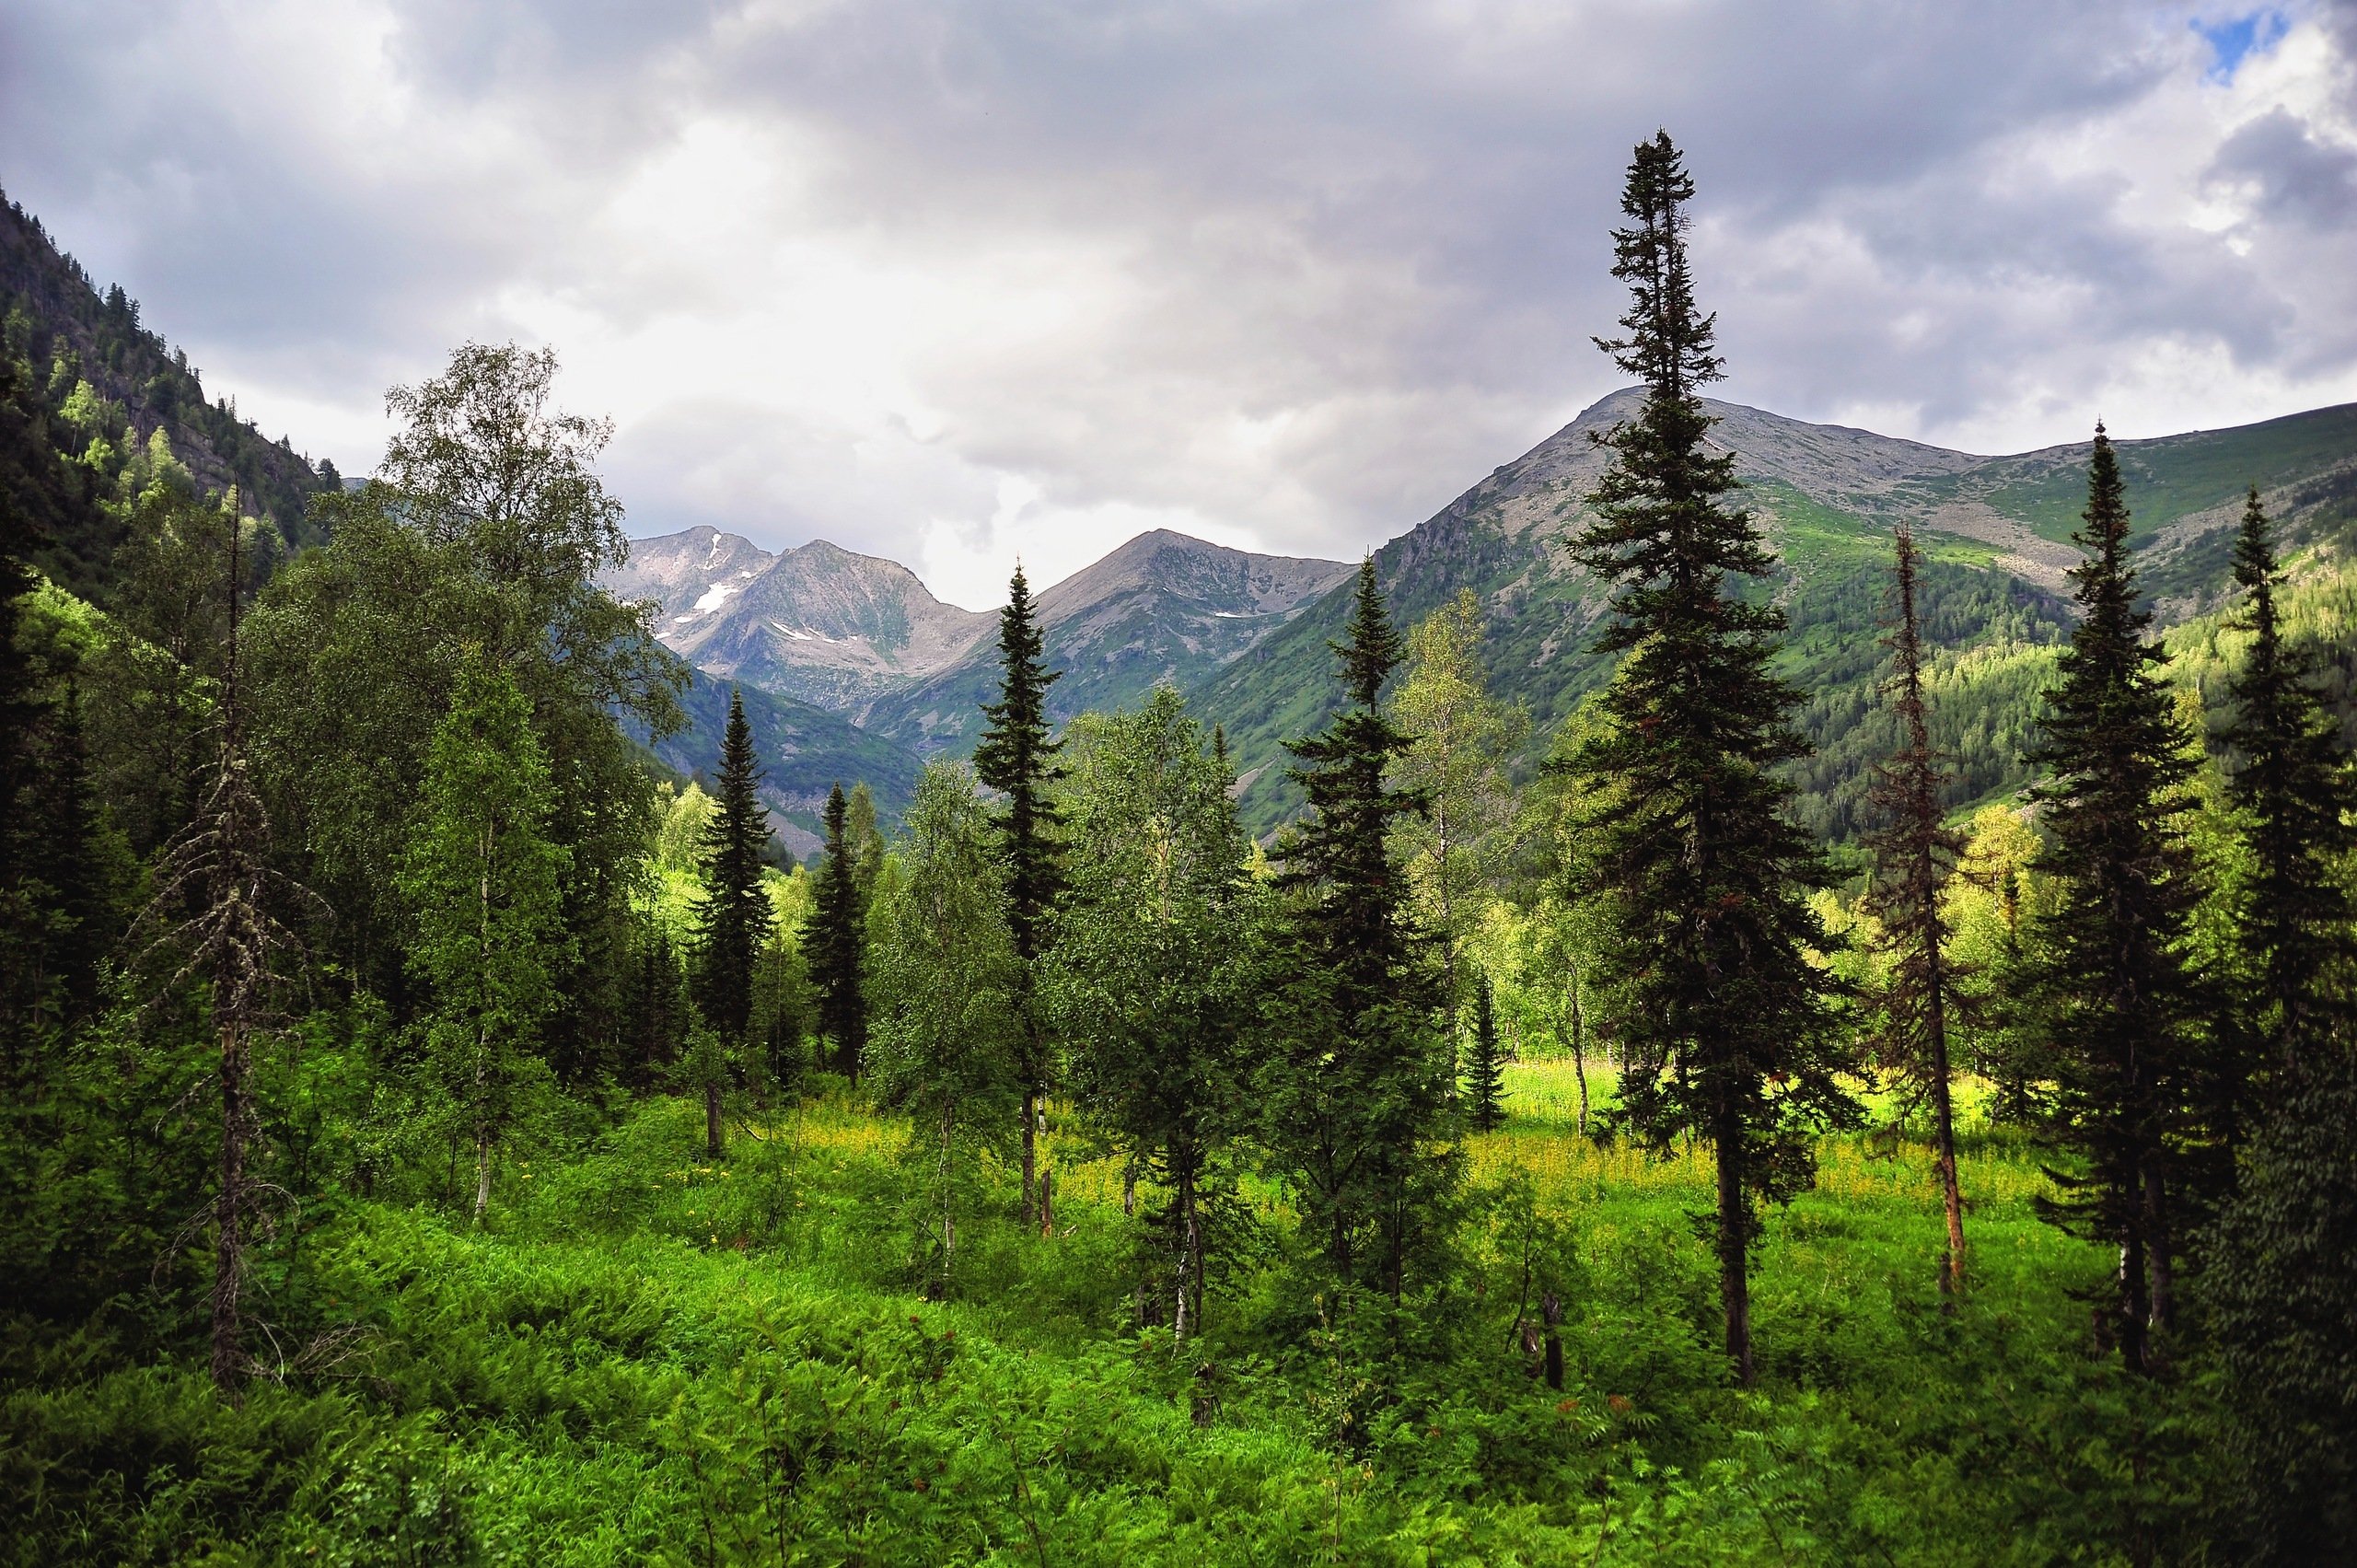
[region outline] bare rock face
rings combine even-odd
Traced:
[[[940,602],[905,566],[818,540],[774,556],[745,540],[704,527],[633,543],[628,563],[608,575],[606,584],[622,597],[652,598],[662,607],[656,633],[668,646],[710,674],[830,709],[849,709],[939,671],[970,650],[990,628],[992,617]]]
[[[657,634],[666,634],[672,622],[687,623],[707,618],[726,606],[726,600],[775,563],[777,557],[739,537],[703,525],[676,534],[632,541],[627,562],[606,574],[600,583],[621,598],[654,601],[661,615]]]

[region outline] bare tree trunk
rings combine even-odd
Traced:
[[[1030,1225],[1038,1214],[1036,1187],[1037,1176],[1036,1132],[1039,1100],[1036,1086],[1027,1084],[1022,1105],[1021,1156],[1021,1209],[1023,1224]]]
[[[1582,1137],[1586,1134],[1591,1110],[1590,1092],[1584,1059],[1584,1012],[1581,1005],[1579,982],[1575,972],[1569,995],[1572,1025],[1571,1042],[1580,1098],[1576,1130]]]
[[[487,1207],[491,1179],[491,1130],[487,1096],[490,1064],[486,1017],[479,1012],[475,1026],[474,1078],[475,1132],[477,1174],[471,1222],[477,1228],[482,1225]],[[495,845],[494,829],[487,821],[478,834],[479,904],[477,964],[479,980],[490,972],[490,944],[491,869]]]
[[[2122,1247],[2119,1283],[2120,1296],[2119,1332],[2123,1361],[2130,1370],[2142,1375],[2150,1369],[2148,1356],[2150,1302],[2147,1288],[2145,1247],[2141,1234],[2131,1234]]]
[[[1054,1220],[1052,1170],[1044,1168],[1039,1173],[1039,1234],[1044,1237],[1052,1237],[1054,1231]]]
[[[723,1096],[721,1084],[716,1077],[705,1085],[704,1090],[708,1157],[720,1158],[724,1151]]]
[[[1953,1119],[1950,1071],[1945,1029],[1944,977],[1935,940],[1931,954],[1926,1020],[1930,1044],[1937,1158],[1947,1230],[1947,1254],[1941,1280],[1943,1309],[1950,1312],[1964,1283],[1964,1238]]]
[[[1178,1174],[1178,1200],[1180,1227],[1174,1308],[1175,1340],[1183,1344],[1192,1326],[1191,1310],[1195,1306],[1193,1268],[1196,1246],[1192,1170],[1182,1167]]]
[[[476,1139],[477,1167],[472,1218],[475,1226],[480,1227],[483,1222],[491,1189],[492,1168],[492,1139],[488,1123],[478,1122]]]
[[[942,1106],[939,1156],[937,1169],[942,1206],[942,1263],[934,1299],[944,1299],[947,1295],[955,1242],[949,1168],[953,1128],[954,1102],[946,1096]]]
[[[240,1296],[245,1263],[244,1213],[246,1146],[249,1119],[247,1072],[249,1051],[243,1021],[232,1020],[220,1028],[223,1135],[215,1237],[215,1271],[211,1297],[211,1372],[217,1388],[225,1393],[234,1392],[242,1375]]]
[[[1718,1093],[1719,1105],[1714,1133],[1717,1170],[1717,1221],[1726,1354],[1734,1365],[1740,1387],[1753,1387],[1756,1376],[1751,1341],[1747,1272],[1748,1211],[1743,1186],[1743,1150],[1740,1117],[1729,1090],[1723,1086]]]
[[[2171,1239],[2165,1178],[2150,1154],[2143,1163],[2142,1204],[2147,1242],[2150,1280],[2150,1321],[2155,1330],[2165,1333],[2175,1326],[2174,1252]],[[2157,1346],[2148,1348],[2148,1361],[2156,1366],[2165,1358]]]
[[[1549,1292],[1542,1298],[1541,1307],[1545,1330],[1543,1346],[1545,1378],[1550,1389],[1560,1392],[1564,1387],[1564,1363],[1559,1330],[1562,1314],[1562,1303],[1556,1294]]]

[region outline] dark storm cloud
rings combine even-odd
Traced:
[[[2260,212],[2338,233],[2351,233],[2357,215],[2357,149],[2320,139],[2306,121],[2280,107],[2240,128],[2223,145],[2210,169],[2213,180],[2247,183],[2256,190]]]
[[[168,332],[217,343],[316,401],[372,404],[377,386],[426,370],[450,341],[563,311],[649,354],[679,353],[668,325],[745,323],[748,346],[625,427],[615,455],[642,523],[707,518],[776,536],[857,528],[875,548],[911,552],[928,519],[988,551],[1003,479],[1074,517],[1159,509],[1284,548],[1345,553],[1406,525],[1615,383],[1589,342],[1617,313],[1608,233],[1630,144],[1666,124],[1701,181],[1696,255],[1743,400],[1808,416],[1876,415],[1917,435],[2026,444],[2073,432],[2097,395],[2218,424],[2307,388],[2346,388],[2357,355],[2357,290],[2344,263],[2357,219],[2350,7],[2232,12],[2121,4],[1389,3],[819,0],[689,5],[323,0],[303,8],[0,4],[0,180],[143,295]],[[769,269],[809,250],[845,258],[829,276],[898,275],[971,294],[970,319],[937,303],[887,367],[897,391],[869,417],[822,430],[782,389],[818,375],[808,336],[754,329],[801,309],[811,270]],[[681,212],[625,223],[684,149],[718,141],[749,162]],[[2224,65],[2212,40],[2248,34],[2248,52]],[[2243,380],[2191,394],[2213,362]]]

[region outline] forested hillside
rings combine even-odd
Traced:
[[[1732,452],[1781,566],[1757,591],[1774,597],[1793,619],[1782,668],[1810,696],[1801,721],[1814,751],[1797,774],[1810,827],[1839,841],[1857,836],[1867,761],[1889,738],[1872,720],[1890,528],[1904,518],[1922,530],[1926,638],[1936,651],[1931,678],[1944,689],[1934,737],[1958,761],[1946,800],[1956,808],[2016,791],[2029,777],[2020,757],[2052,653],[2071,626],[2063,571],[2077,559],[2068,541],[2088,449],[2084,444],[1988,459],[1710,401],[1715,447]],[[1492,691],[1527,707],[1543,736],[1602,683],[1609,666],[1592,650],[1602,604],[1596,584],[1564,552],[1589,511],[1582,500],[1604,459],[1589,439],[1627,415],[1631,396],[1612,396],[1376,554],[1379,574],[1403,617],[1422,616],[1469,587],[1481,599],[1491,639]],[[2357,530],[2357,404],[2241,427],[2119,444],[2136,503],[2140,570],[2167,624],[2189,618],[2231,594],[2230,540],[2246,485],[2259,485],[2293,551],[2317,549],[2308,571],[2336,574]],[[1322,654],[1348,611],[1343,598],[1332,596],[1190,694],[1226,726],[1248,783],[1245,816],[1263,832],[1298,809],[1299,795],[1284,782],[1281,740],[1320,725],[1340,697]]]
[[[558,401],[554,350],[470,343],[387,401],[394,433],[366,483],[308,481],[296,522],[214,486],[245,449],[121,423],[59,454],[115,381],[12,382],[0,554],[0,1562],[43,1563],[686,1563],[2309,1564],[2339,1561],[2357,1529],[2357,839],[2350,409],[2230,431],[1984,459],[1706,401],[1724,366],[1686,249],[1696,184],[1666,132],[1634,148],[1611,245],[1627,310],[1596,342],[1633,386],[1353,570],[1151,536],[976,624],[888,561],[694,532],[634,555],[600,463],[612,424]],[[795,697],[689,668],[660,639],[731,627]]]
[[[0,479],[43,529],[35,560],[50,576],[73,591],[103,598],[118,580],[116,555],[134,531],[122,515],[142,480],[139,459],[158,455],[158,436],[201,490],[217,494],[236,486],[242,508],[273,525],[257,572],[317,539],[308,498],[340,482],[331,464],[315,467],[284,441],[268,441],[226,396],[208,401],[197,368],[141,321],[138,304],[117,284],[101,294],[79,264],[61,252],[35,218],[14,203],[0,199]]]
[[[685,722],[679,731],[650,742],[653,755],[684,776],[708,781],[717,776],[732,691],[739,696],[764,771],[759,796],[769,810],[780,850],[794,860],[807,859],[820,847],[821,817],[829,790],[836,784],[866,784],[886,821],[898,821],[914,793],[923,761],[885,737],[860,728],[844,716],[815,705],[774,695],[751,685],[731,685],[693,668],[679,700]]]

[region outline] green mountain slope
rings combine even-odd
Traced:
[[[867,784],[877,801],[879,819],[896,823],[912,797],[923,763],[915,755],[884,737],[861,730],[847,718],[806,703],[738,685],[764,777],[760,791],[782,845],[796,858],[806,857],[820,845],[819,827],[826,796],[832,784]],[[681,698],[690,724],[681,733],[648,746],[656,757],[677,772],[708,782],[717,772],[732,683],[692,669],[690,687]]]
[[[1329,561],[1252,554],[1162,529],[1133,538],[1092,565],[1043,591],[1038,600],[1049,663],[1063,672],[1049,692],[1049,716],[1059,725],[1084,712],[1133,706],[1160,681],[1184,688],[1204,680],[1271,636],[1310,603],[1352,574],[1348,564]],[[864,726],[921,751],[969,755],[980,738],[981,703],[996,698],[1001,666],[994,634],[984,638],[955,664],[921,682],[877,698],[860,714]]]
[[[1714,402],[1718,441],[1732,450],[1782,563],[1768,585],[1793,621],[1782,666],[1808,696],[1803,721],[1818,752],[1795,769],[1803,820],[1836,842],[1855,836],[1868,764],[1887,748],[1876,698],[1889,529],[1903,517],[1924,530],[1927,633],[1936,648],[1937,739],[1956,760],[1956,806],[2015,790],[2027,778],[2020,755],[2057,645],[2068,635],[2067,540],[2084,481],[2085,444],[1988,459]],[[1403,627],[1469,587],[1486,607],[1493,691],[1529,708],[1540,740],[1610,673],[1593,649],[1604,607],[1596,584],[1567,561],[1562,542],[1583,525],[1582,497],[1603,464],[1589,435],[1608,428],[1632,405],[1618,392],[1376,554],[1379,572]],[[2330,552],[2357,518],[2357,404],[2232,429],[2122,443],[2149,589],[2169,624],[2214,608],[2225,592],[2231,526],[2246,484],[2259,483],[2293,548]],[[1326,644],[1340,633],[1347,596],[1331,592],[1289,625],[1190,691],[1201,713],[1225,725],[1243,776],[1246,821],[1264,832],[1299,808],[1281,742],[1316,731],[1338,701]]]

